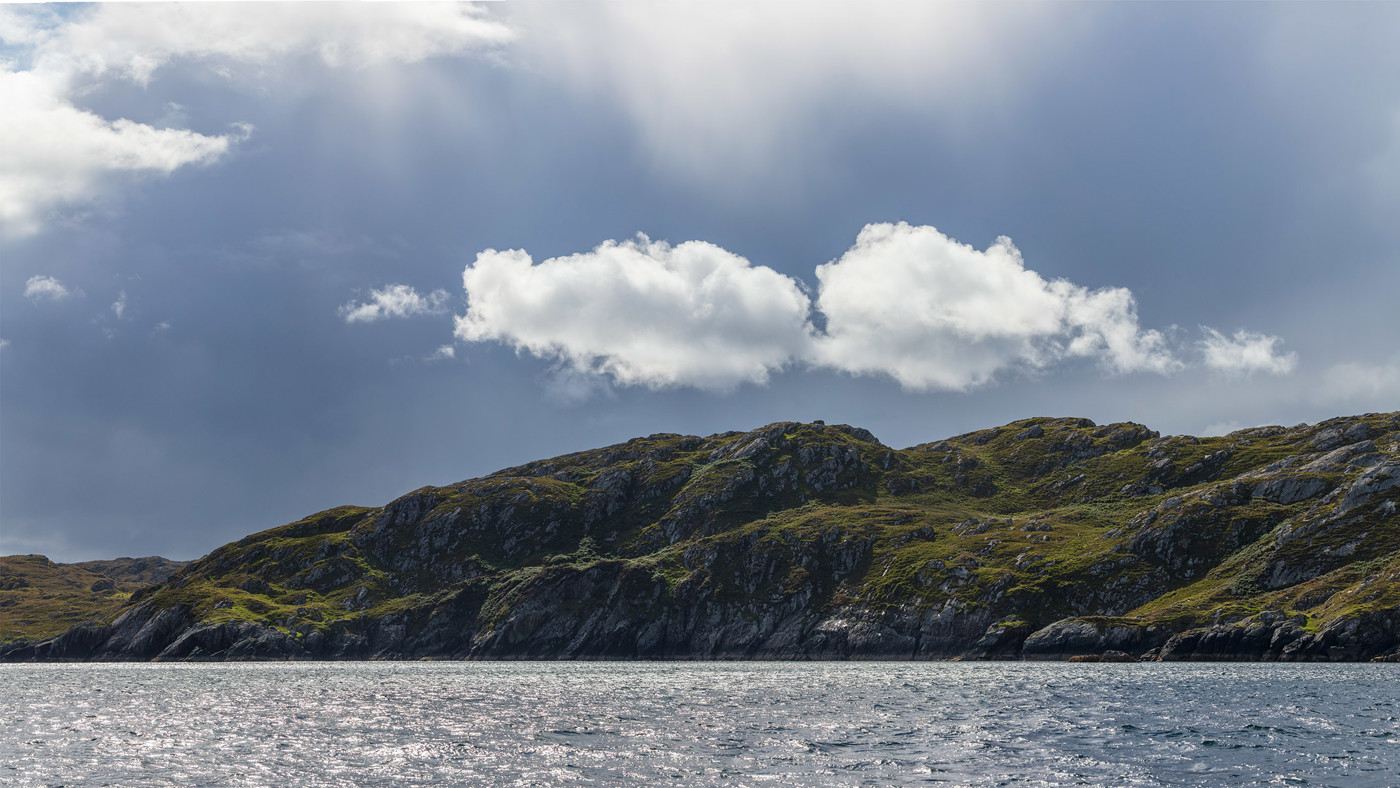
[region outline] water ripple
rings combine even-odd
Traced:
[[[1400,675],[1394,665],[1082,665],[1013,663],[297,663],[201,665],[0,665],[0,785],[297,786],[461,784],[523,786],[639,784],[766,786],[808,785],[1141,786],[1337,785],[1388,788],[1400,772]]]

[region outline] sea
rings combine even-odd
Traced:
[[[819,662],[417,662],[0,665],[0,785],[33,786],[710,786],[876,786],[925,784],[967,786],[1400,786],[1400,665],[1378,664]]]

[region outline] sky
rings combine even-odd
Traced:
[[[469,5],[419,3],[0,5],[0,554],[43,553],[60,562],[156,554],[188,560],[243,536],[340,504],[380,505],[411,490],[661,431],[707,435],[785,420],[857,424],[897,448],[1035,416],[1076,416],[1198,436],[1400,407],[1400,4],[641,3]]]

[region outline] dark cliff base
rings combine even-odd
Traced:
[[[33,643],[19,640],[0,648],[0,661],[150,661],[375,660],[998,660],[1098,662],[1179,661],[1345,662],[1349,661],[1400,662],[1400,651],[1391,622],[1371,622],[1367,632],[1306,633],[1293,621],[1237,623],[1171,633],[1151,627],[1104,626],[1080,619],[1066,619],[1027,635],[1000,636],[995,627],[979,639],[938,637],[926,642],[917,635],[856,622],[838,632],[834,626],[789,641],[783,638],[694,649],[687,643],[649,642],[629,629],[614,630],[602,641],[498,643],[486,648],[472,647],[470,637],[459,642],[437,636],[441,647],[433,647],[431,633],[407,633],[402,626],[392,622],[362,631],[346,630],[300,638],[253,623],[200,626],[182,609],[150,617],[140,615],[113,625],[90,624],[76,627],[56,638]]]
[[[1355,661],[1400,659],[1400,414],[1369,414],[1291,428],[1256,428],[1217,438],[1164,437],[1138,424],[1096,425],[1084,419],[1034,419],[902,450],[889,449],[859,427],[788,423],[705,438],[663,434],[522,466],[447,487],[420,489],[381,508],[339,507],[225,546],[63,633],[3,632],[0,660],[487,659],[917,659]],[[0,577],[0,610],[11,592]]]

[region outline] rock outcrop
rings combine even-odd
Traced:
[[[665,434],[516,467],[454,485],[418,489],[380,508],[340,507],[228,544],[165,577],[148,565],[145,585],[62,633],[0,632],[0,660],[122,660],[640,658],[1192,660],[1362,660],[1400,655],[1400,414],[1366,414],[1310,426],[1257,428],[1214,438],[1163,436],[1138,424],[1097,425],[1085,419],[1034,419],[902,450],[893,450],[859,427],[785,422],[706,438]]]

